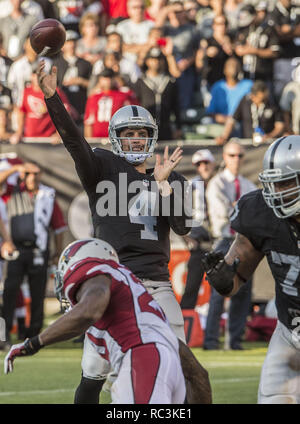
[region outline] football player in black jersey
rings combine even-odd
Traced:
[[[50,74],[44,73],[44,62],[40,61],[38,72],[39,85],[43,92],[49,113],[67,149],[74,160],[77,173],[88,196],[93,222],[94,236],[102,239],[110,244],[116,249],[121,263],[130,268],[142,281],[146,288],[163,309],[171,326],[178,338],[185,342],[184,325],[182,314],[171,287],[168,268],[170,249],[169,233],[171,228],[179,235],[185,235],[190,229],[187,220],[191,217],[186,213],[185,200],[185,178],[173,170],[182,158],[182,150],[178,147],[169,157],[168,146],[164,152],[163,160],[157,155],[154,169],[147,169],[146,159],[153,154],[158,134],[158,128],[150,113],[140,106],[128,105],[118,110],[112,117],[109,124],[109,139],[112,145],[112,151],[98,148],[92,149],[80,132],[65,109],[56,91],[57,68],[53,67]],[[99,393],[107,373],[107,366],[85,338],[82,366],[82,379],[75,396],[75,403],[98,403]],[[211,403],[210,387],[207,373],[196,360],[189,348],[182,344],[181,355],[183,371],[187,381],[187,401],[195,403]],[[110,117],[110,110],[100,110]],[[110,108],[108,102],[104,108]]]
[[[213,252],[207,255],[203,260],[209,282],[219,293],[225,296],[233,296],[252,274],[264,256],[267,258],[275,283],[278,324],[272,336],[261,374],[258,397],[258,403],[300,403],[300,374],[299,367],[292,366],[294,358],[299,357],[300,347],[300,194],[300,136],[294,136],[281,137],[271,144],[264,156],[263,171],[258,175],[264,189],[257,190],[243,196],[239,201],[231,217],[231,226],[237,233],[235,240],[225,258],[218,252]]]

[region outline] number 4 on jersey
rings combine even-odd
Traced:
[[[153,228],[157,223],[157,219],[154,215],[154,211],[156,198],[156,194],[153,192],[149,192],[143,189],[136,197],[135,195],[134,201],[129,210],[129,214],[130,222],[136,224],[144,225],[144,229],[141,230],[141,239],[154,240],[158,240],[158,236],[157,231]]]

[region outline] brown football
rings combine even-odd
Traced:
[[[53,19],[45,19],[40,21],[32,27],[30,34],[30,42],[33,49],[36,53],[42,56],[52,56],[58,53],[64,44],[66,39],[66,32],[64,27],[60,21]]]

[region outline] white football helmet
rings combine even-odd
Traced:
[[[70,305],[65,296],[63,288],[64,282],[64,277],[66,273],[73,264],[81,260],[88,258],[93,258],[111,260],[119,262],[118,256],[114,248],[108,243],[100,239],[93,238],[77,240],[68,245],[63,251],[60,256],[55,277],[55,292],[56,296],[60,302],[63,310]]]
[[[143,163],[147,158],[152,156],[158,137],[158,128],[151,114],[143,107],[136,105],[129,105],[121,108],[113,115],[110,121],[108,130],[109,134],[109,139],[112,145],[112,151],[117,155],[126,159],[129,163],[136,164]],[[129,128],[137,128],[139,129],[144,128],[148,130],[148,135],[146,144],[143,152],[133,151],[130,142],[130,151],[124,151],[122,147],[122,140],[127,140],[129,139],[120,137],[120,131]],[[130,141],[137,140],[130,137]]]
[[[294,135],[282,137],[273,142],[268,149],[265,154],[263,162],[263,170],[259,175],[259,179],[262,183],[263,187],[263,196],[268,206],[272,208],[275,214],[279,218],[288,218],[300,214],[300,136]],[[289,187],[280,191],[276,190],[274,184],[279,182],[286,182]]]

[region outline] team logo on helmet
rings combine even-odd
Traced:
[[[88,240],[81,240],[72,244],[71,244],[69,248],[65,249],[64,253],[61,259],[63,261],[66,263],[68,263],[72,257],[76,254],[81,247],[86,244],[91,242],[91,239],[86,239]]]
[[[72,268],[76,269],[76,266],[79,262],[89,258],[95,258],[105,260],[113,260],[119,263],[118,255],[112,246],[108,243],[100,239],[92,238],[79,240],[70,244],[65,248],[60,257],[55,277],[55,293],[61,304],[63,310],[66,310],[70,305],[69,301],[66,297],[64,290],[65,276]]]

